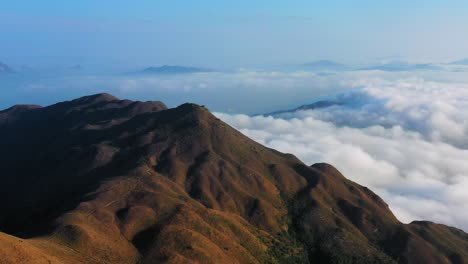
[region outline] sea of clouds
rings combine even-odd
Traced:
[[[439,71],[408,72],[354,71],[337,73],[291,72],[247,70],[166,76],[98,75],[63,76],[27,79],[22,76],[0,79],[3,100],[0,105],[3,109],[13,103],[35,103],[44,105],[98,92],[109,92],[121,98],[137,100],[161,100],[172,107],[187,101],[205,105],[219,117],[248,136],[261,143],[284,152],[292,153],[308,164],[327,162],[334,165],[348,178],[370,188],[385,199],[396,216],[404,222],[423,219],[455,226],[468,232],[468,144],[468,73],[463,69],[448,69]],[[271,116],[258,116],[253,114],[294,108],[301,105],[324,99],[340,103],[331,107]]]
[[[414,220],[429,220],[454,226],[468,231],[468,147],[468,83],[432,81],[421,78],[374,78],[355,79],[351,81],[350,86],[360,88],[342,93],[331,99],[341,103],[332,107],[282,114],[274,116],[252,116],[240,114],[235,115],[220,113],[216,115],[248,136],[261,143],[284,152],[293,153],[306,163],[327,162],[337,167],[346,177],[370,188],[385,199],[397,217],[404,222],[410,222]]]

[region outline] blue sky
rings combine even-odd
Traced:
[[[74,64],[79,63],[142,66],[152,64],[185,64],[225,68],[297,63],[326,58],[348,62],[361,62],[390,58],[401,58],[420,61],[447,61],[468,57],[468,35],[465,30],[468,23],[468,2],[455,0],[437,1],[337,1],[244,1],[106,1],[56,1],[52,0],[36,1],[10,1],[0,0],[0,31],[2,38],[0,45],[0,61],[22,64]]]

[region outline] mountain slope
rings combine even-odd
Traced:
[[[329,164],[305,165],[294,156],[281,153],[258,144],[216,118],[205,108],[192,104],[185,104],[169,110],[161,102],[134,102],[100,94],[41,108],[23,107],[21,111],[0,111],[0,161],[1,180],[0,191],[0,230],[9,234],[0,233],[0,256],[9,263],[19,263],[33,259],[38,263],[216,263],[419,263],[463,263],[468,261],[468,237],[463,231],[445,226],[422,222],[404,225],[395,218],[383,200],[366,188],[348,180]]]

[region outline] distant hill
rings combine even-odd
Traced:
[[[317,71],[331,70],[334,71],[345,70],[349,68],[348,66],[334,61],[328,60],[320,60],[312,62],[303,64],[300,66],[305,69]]]
[[[267,116],[273,116],[288,113],[292,113],[297,111],[312,110],[316,109],[325,108],[337,105],[341,105],[345,103],[342,102],[325,100],[321,100],[310,104],[303,105],[293,109],[285,110],[281,110],[260,115]]]
[[[393,72],[404,71],[409,71],[428,70],[436,70],[440,69],[440,67],[436,65],[428,63],[429,64],[411,64],[411,63],[395,61],[396,62],[391,62],[383,64],[366,67],[357,70],[376,70]]]
[[[184,74],[195,73],[208,72],[212,72],[213,70],[203,68],[191,67],[182,66],[178,66],[162,65],[164,66],[156,67],[149,67],[141,71],[140,73],[145,74]]]
[[[456,61],[455,61],[448,64],[457,65],[468,65],[468,58],[464,59]]]
[[[73,65],[67,68],[68,70],[79,71],[83,70],[84,68],[84,67],[78,64],[77,65]]]
[[[5,64],[1,62],[0,63],[0,74],[5,73],[13,73],[14,71],[13,69],[6,64]]]
[[[88,263],[147,264],[209,263],[282,263],[312,263],[451,264],[468,263],[468,234],[459,229],[425,221],[403,224],[394,216],[386,202],[369,189],[349,180],[331,165],[324,163],[306,165],[294,156],[262,146],[217,118],[204,107],[188,103],[169,109],[161,102],[138,102],[120,99],[108,94],[97,94],[45,107],[27,105],[15,106],[0,112],[0,263]],[[324,101],[315,107],[325,107],[331,104]]]

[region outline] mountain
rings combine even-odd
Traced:
[[[73,65],[67,68],[68,70],[77,71],[81,71],[85,68],[84,67],[78,64],[77,65]]]
[[[1,62],[0,63],[0,74],[7,73],[12,73],[15,71],[7,65]]]
[[[320,100],[310,104],[303,105],[293,109],[285,110],[281,110],[264,114],[261,115],[266,116],[274,116],[287,113],[292,113],[298,111],[312,110],[317,109],[326,108],[337,105],[342,105],[346,103],[344,102],[336,101],[324,100]]]
[[[349,69],[346,65],[336,62],[328,60],[319,60],[314,62],[306,63],[301,65],[301,68],[309,70],[318,71],[330,70],[333,71],[339,71]]]
[[[308,166],[294,156],[267,148],[253,141],[212,115],[205,107],[187,103],[169,110],[162,102],[139,102],[120,100],[109,94],[97,94],[45,107],[17,106],[0,112],[0,178],[0,259],[5,263],[337,263],[468,263],[468,234],[458,229],[429,222],[400,223],[383,200],[369,189],[347,179],[331,165],[320,163]]]
[[[408,71],[429,70],[436,70],[440,69],[440,67],[436,65],[432,64],[412,64],[407,62],[393,61],[395,62],[391,62],[373,66],[362,68],[358,70],[376,70],[392,72],[404,71]]]
[[[448,64],[457,65],[468,65],[468,58],[466,59],[464,59],[456,61],[450,63]]]
[[[40,108],[40,106],[36,105],[16,105],[4,110],[0,111],[0,124],[5,123],[7,123],[15,121],[20,117],[22,113],[32,109]]]
[[[200,68],[192,67],[178,66],[174,66],[164,65],[160,67],[149,67],[141,71],[140,73],[145,74],[181,74],[196,73],[207,72],[211,72],[212,70]]]

